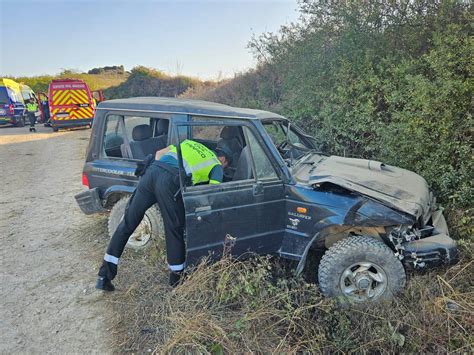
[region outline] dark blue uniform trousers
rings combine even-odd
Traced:
[[[146,170],[144,174],[140,179],[137,187],[131,197],[125,210],[124,217],[112,237],[108,246],[103,263],[99,271],[99,276],[112,280],[116,276],[118,262],[128,240],[142,220],[146,211],[157,202],[163,219],[166,241],[167,260],[171,271],[178,272],[184,270],[185,255],[184,226],[185,222],[183,201],[180,194],[177,195],[179,184],[178,169],[172,168],[164,169],[161,162],[153,162]]]

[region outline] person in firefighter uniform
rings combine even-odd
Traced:
[[[147,209],[157,203],[162,215],[165,233],[167,258],[170,274],[169,282],[172,287],[177,284],[185,267],[185,253],[184,226],[185,222],[183,201],[179,192],[180,186],[179,181],[177,147],[172,145],[156,152],[154,159],[151,155],[145,160],[144,168],[137,170],[136,174],[141,176],[137,187],[131,197],[125,210],[124,217],[112,237],[105,254],[102,265],[99,270],[96,288],[107,291],[111,291],[115,289],[111,281],[115,278],[120,257],[129,238],[142,220]],[[190,140],[184,140],[180,146],[183,165],[188,178],[193,185],[205,183],[217,184],[223,181],[223,169],[227,167],[232,156],[232,151],[225,144],[219,145],[214,152],[198,142]]]

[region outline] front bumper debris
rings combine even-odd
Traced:
[[[449,235],[449,233],[447,225],[441,209],[434,212],[432,216],[432,220],[433,230],[432,235],[419,239],[414,240],[403,244],[404,250],[404,257],[403,262],[417,269],[456,263],[459,259],[457,244]]]
[[[96,213],[104,212],[108,211],[102,206],[102,202],[100,198],[98,188],[92,188],[94,189],[87,190],[83,192],[76,195],[75,196],[76,201],[84,214],[88,215]]]

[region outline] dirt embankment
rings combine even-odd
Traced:
[[[0,330],[1,336],[0,353],[25,352],[48,353],[97,352],[102,353],[111,352],[111,340],[107,330],[110,318],[107,310],[106,297],[93,288],[98,263],[107,239],[104,227],[104,217],[85,217],[77,206],[73,196],[82,190],[81,173],[85,150],[91,130],[82,130],[54,133],[49,129],[38,126],[38,134],[29,134],[27,128],[13,128],[1,127],[0,132],[0,246]]]

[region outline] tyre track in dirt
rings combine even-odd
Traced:
[[[75,203],[74,195],[83,190],[80,176],[90,130],[82,130],[54,133],[50,129],[39,127],[37,134],[28,134],[27,128],[0,128],[0,286],[0,335],[0,353],[24,352],[45,353],[69,353],[88,352],[105,353],[113,351],[107,331],[108,312],[104,296],[93,289],[98,262],[107,238],[104,227],[104,217],[85,217]]]

